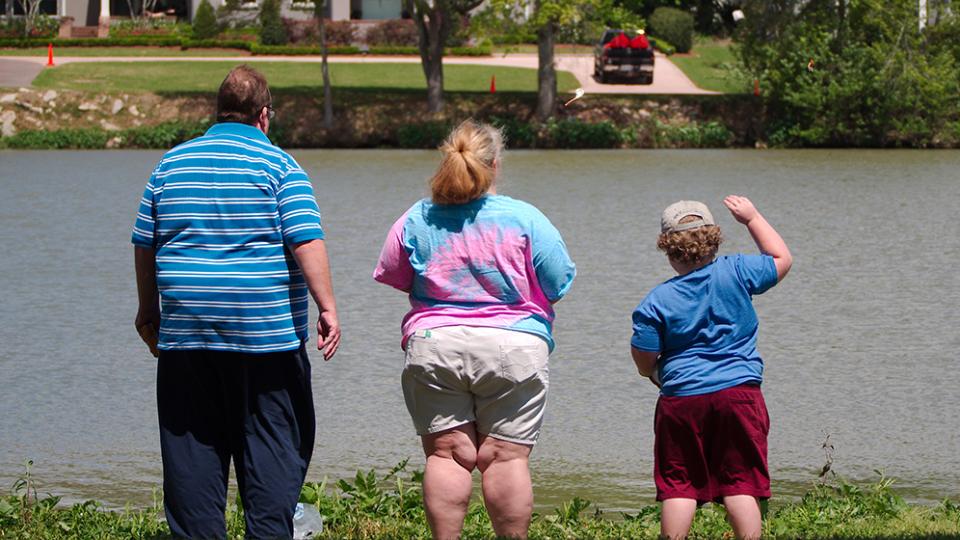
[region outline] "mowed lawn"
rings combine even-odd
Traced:
[[[733,69],[737,63],[729,40],[717,40],[706,38],[698,38],[689,54],[677,54],[670,56],[670,60],[675,64],[699,87],[703,89],[725,93],[744,93],[749,91],[748,82],[740,79]]]
[[[34,87],[102,92],[150,92],[165,93],[188,92],[215,92],[228,71],[240,63],[237,61],[170,61],[166,62],[116,62],[72,63],[44,70],[33,82]],[[331,82],[335,88],[398,90],[414,90],[427,88],[420,63],[330,63]],[[535,92],[537,87],[537,72],[533,69],[492,66],[460,65],[444,65],[445,90],[459,92],[489,92],[491,77],[495,75],[497,91]],[[293,62],[249,62],[250,65],[262,71],[273,89],[308,89],[322,86],[321,63]],[[561,92],[571,91],[579,86],[576,78],[570,72],[558,72],[558,85]]]

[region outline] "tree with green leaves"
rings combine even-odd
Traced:
[[[467,13],[480,5],[484,0],[403,0],[404,9],[411,15],[417,27],[419,35],[418,47],[427,84],[428,108],[430,112],[440,112],[443,108],[443,61],[444,48],[451,33],[457,26],[456,19],[464,17]]]
[[[642,27],[643,23],[641,18],[617,5],[611,0],[534,0],[534,13],[528,23],[536,30],[538,49],[538,97],[536,113],[539,120],[546,120],[555,113],[557,101],[557,78],[555,64],[555,42],[558,31],[564,28],[577,27],[599,27],[601,34],[603,26],[626,27]],[[593,39],[600,39],[597,34]]]
[[[929,27],[920,32],[916,0],[891,0],[883,3],[875,0],[753,0],[744,4],[745,18],[738,31],[739,51],[745,68],[758,82],[768,106],[768,139],[776,145],[835,146],[926,146],[939,144],[960,136],[960,68],[956,52],[957,32],[950,31],[954,15],[944,14],[943,28]]]

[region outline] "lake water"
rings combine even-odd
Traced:
[[[637,375],[628,354],[631,311],[649,289],[673,274],[655,246],[661,208],[678,199],[695,198],[710,203],[727,239],[722,252],[755,251],[749,236],[720,206],[727,193],[747,194],[782,234],[795,256],[795,266],[784,283],[755,300],[761,322],[760,349],[766,363],[764,390],[772,420],[769,455],[775,497],[793,497],[809,489],[825,459],[821,445],[827,433],[836,448],[833,470],[854,481],[874,480],[876,468],[895,478],[910,500],[927,502],[960,497],[960,287],[957,269],[960,258],[960,151],[695,151],[513,152],[506,157],[500,191],[541,207],[562,232],[580,272],[569,296],[558,305],[557,348],[551,359],[551,393],[543,433],[532,459],[538,507],[547,509],[578,494],[609,510],[630,510],[652,501],[652,419],[656,390]],[[112,505],[146,504],[161,481],[155,406],[155,366],[132,327],[136,304],[129,232],[143,183],[162,153],[152,151],[58,152],[0,152],[0,490],[10,485],[30,458],[42,490],[73,500],[95,498]],[[385,471],[406,457],[419,469],[424,461],[399,391],[399,322],[408,304],[403,294],[373,282],[370,276],[387,229],[425,190],[425,181],[438,161],[434,151],[294,151],[313,179],[324,218],[344,333],[343,348],[330,364],[313,354],[318,436],[309,479],[350,477],[358,468]]]

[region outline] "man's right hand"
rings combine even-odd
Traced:
[[[333,357],[339,347],[341,336],[341,331],[336,312],[326,311],[321,313],[317,325],[318,340],[317,345],[319,350],[323,351],[324,360],[327,361]]]

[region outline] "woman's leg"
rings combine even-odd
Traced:
[[[497,537],[516,538],[526,538],[531,518],[533,503],[533,494],[528,462],[532,446],[513,443],[487,436],[481,435],[481,442],[477,457],[477,465],[482,475],[482,483],[484,502]]]
[[[728,514],[728,518],[737,539],[755,540],[761,537],[762,530],[761,513],[758,500],[750,495],[734,495],[723,497],[723,502]]]
[[[662,507],[661,524],[661,530],[660,539],[680,540],[686,538],[692,523],[697,507],[697,501],[694,499],[682,498],[671,498],[663,501]]]
[[[472,491],[472,471],[477,465],[477,437],[474,424],[470,423],[437,433],[422,436],[422,443],[427,458],[423,482],[424,502],[427,518],[435,540],[457,539],[460,535]]]

